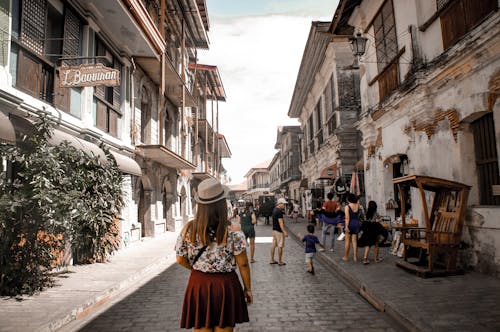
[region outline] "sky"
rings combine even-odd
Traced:
[[[274,148],[276,142],[278,126],[299,125],[298,120],[289,118],[288,112],[300,64],[312,21],[331,21],[339,0],[206,0],[210,26],[209,33],[210,47],[208,51],[199,52],[199,63],[214,65],[218,67],[227,97],[226,102],[219,102],[219,132],[225,136],[233,157],[223,159],[223,164],[228,172],[232,185],[245,182],[244,176],[253,166],[272,159],[277,152]]]

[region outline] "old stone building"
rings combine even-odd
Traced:
[[[277,137],[275,145],[275,149],[279,149],[279,155],[277,163],[279,163],[278,180],[278,187],[272,191],[282,194],[286,199],[300,201],[299,184],[300,186],[301,174],[299,169],[300,161],[300,142],[299,137],[303,135],[300,126],[279,126],[277,132]],[[273,174],[271,171],[271,180]]]
[[[15,0],[0,2],[0,19],[2,26],[0,74],[0,117],[13,128],[19,137],[40,114],[48,114],[59,120],[55,134],[57,141],[66,140],[89,153],[101,154],[100,143],[111,150],[124,177],[125,205],[121,214],[121,233],[124,245],[143,236],[152,236],[170,230],[178,230],[193,214],[193,201],[194,190],[201,179],[208,177],[227,177],[221,160],[231,155],[227,142],[218,127],[218,101],[225,101],[225,92],[216,66],[199,65],[197,49],[209,49],[209,21],[205,0],[144,0],[106,1]],[[116,85],[89,84],[85,86],[61,87],[61,74],[65,67],[93,64],[118,71],[120,80]]]
[[[468,215],[463,236],[462,266],[500,276],[500,200],[499,191],[500,113],[497,101],[500,76],[500,17],[497,0],[474,1],[470,0],[433,0],[427,1],[405,0],[342,0],[336,12],[337,22],[349,22],[357,36],[368,39],[366,50],[360,60],[360,82],[362,113],[358,126],[362,133],[367,199],[376,201],[382,209],[382,213],[396,217],[400,214],[393,204],[388,204],[392,199],[398,202],[400,196],[395,193],[392,178],[408,174],[419,174],[457,181],[472,186],[468,202]],[[412,208],[410,214],[423,223],[421,206],[410,202],[418,199],[416,191],[411,191],[408,203]]]
[[[270,190],[270,177],[268,167],[271,161],[267,160],[256,165],[249,169],[245,176],[247,184],[247,191],[243,194],[243,198],[247,201],[251,201],[256,206],[260,196],[269,194]]]
[[[313,22],[305,48],[290,106],[288,116],[292,118],[298,118],[303,135],[301,141],[301,158],[300,169],[303,178],[302,182],[296,190],[302,188],[299,192],[304,200],[303,210],[310,210],[311,206],[310,198],[317,200],[326,196],[326,192],[332,189],[334,181],[340,179],[345,182],[350,181],[352,174],[363,170],[357,164],[361,157],[360,134],[354,125],[358,118],[360,109],[359,94],[359,81],[358,70],[354,63],[354,57],[351,51],[348,38],[346,34],[331,31],[331,22]]]

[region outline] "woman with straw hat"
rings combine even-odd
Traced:
[[[180,324],[181,328],[192,328],[196,331],[233,331],[235,324],[249,321],[247,305],[253,302],[251,287],[250,269],[246,252],[246,240],[243,232],[231,230],[227,215],[227,205],[226,200],[229,189],[214,179],[206,179],[199,184],[195,198],[197,205],[196,219],[188,222],[179,235],[176,245],[176,252],[177,262],[191,271],[184,298]],[[235,270],[238,265],[244,286],[243,290]]]

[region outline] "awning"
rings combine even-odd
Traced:
[[[10,144],[15,144],[16,142],[16,137],[14,127],[11,122],[8,116],[9,115],[7,115],[0,111],[0,142],[2,142]]]
[[[337,170],[337,163],[335,163],[327,167],[322,170],[318,179],[332,179],[336,178]]]
[[[133,159],[127,156],[126,156],[114,151],[110,151],[110,152],[113,156],[116,162],[119,169],[124,173],[133,175],[137,176],[141,176],[142,174],[141,168],[137,162]]]
[[[95,144],[62,131],[57,129],[55,129],[52,136],[48,141],[49,144],[54,145],[58,145],[66,141],[72,146],[83,151],[90,156],[96,156],[103,165],[108,165],[109,163],[104,152],[101,148]]]
[[[141,156],[145,158],[150,159],[163,165],[174,169],[185,170],[193,170],[197,167],[190,162],[179,155],[168,149],[162,145],[142,145],[136,147],[136,152]]]

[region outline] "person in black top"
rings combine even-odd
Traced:
[[[286,203],[286,199],[282,198],[278,198],[277,205],[274,209],[272,214],[273,222],[273,240],[271,248],[271,259],[270,264],[277,264],[281,266],[286,264],[282,259],[283,253],[283,249],[285,241],[285,237],[289,237],[284,226],[284,211]],[[278,261],[274,260],[276,246],[278,249]]]

